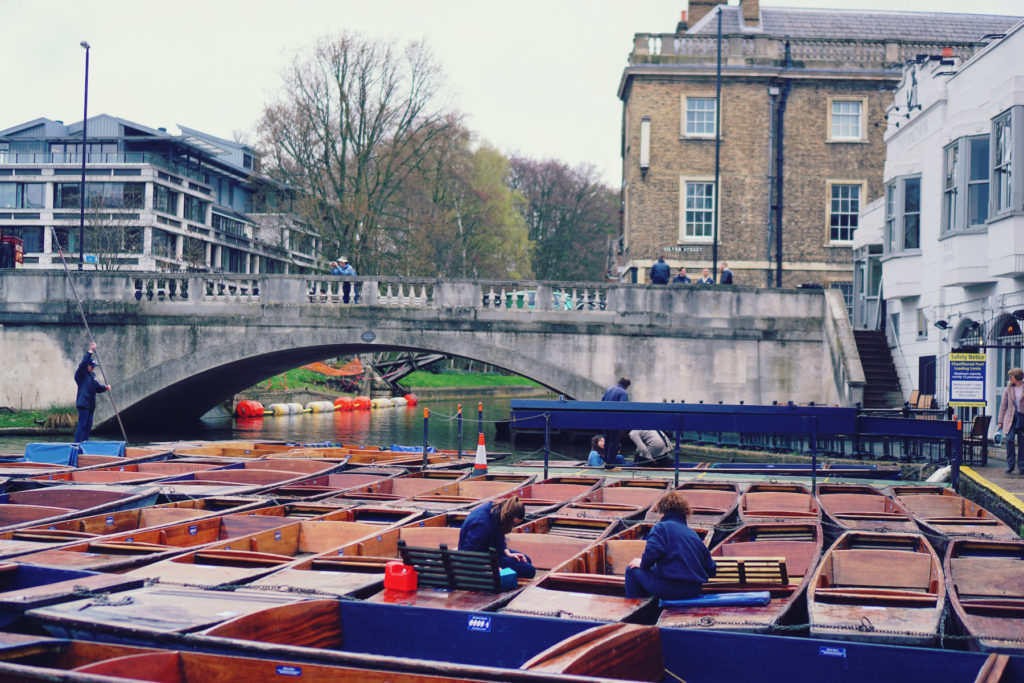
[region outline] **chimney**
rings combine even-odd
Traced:
[[[740,0],[740,5],[742,13],[744,25],[748,27],[760,25],[759,8],[759,0]]]
[[[682,9],[681,14],[681,19],[677,25],[676,32],[677,34],[681,34],[685,33],[688,28],[687,17],[687,11]]]
[[[689,24],[691,27],[695,25],[711,11],[716,6],[726,4],[727,0],[689,0],[688,5],[688,12]]]

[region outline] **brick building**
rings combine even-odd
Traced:
[[[757,0],[741,0],[740,6],[727,6],[719,0],[692,0],[674,34],[638,33],[617,93],[623,102],[622,280],[646,283],[649,266],[663,255],[673,268],[686,264],[694,281],[702,268],[727,260],[738,284],[761,286],[815,284],[843,289],[849,302],[852,291],[851,245],[862,205],[882,194],[887,113],[904,64],[919,54],[939,54],[945,47],[965,59],[1017,22],[1015,17],[929,13],[760,8]],[[719,15],[722,33],[720,98],[716,94]],[[717,186],[715,171],[716,143],[720,160]]]

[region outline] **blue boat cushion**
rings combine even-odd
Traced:
[[[663,608],[674,607],[681,608],[701,606],[752,606],[765,605],[770,602],[770,591],[750,591],[748,592],[720,593],[705,594],[694,598],[674,600],[661,600],[660,603]]]
[[[420,454],[423,450],[422,446],[414,446],[406,445],[392,444],[386,449],[389,450],[399,452],[410,452],[414,453],[419,452]],[[427,450],[428,453],[435,453],[437,448],[428,445]]]
[[[26,445],[24,459],[29,462],[76,466],[79,452],[79,445],[74,443],[31,443]]]
[[[126,447],[125,441],[86,441],[80,444],[81,454],[98,455],[107,455],[121,457],[125,457]]]

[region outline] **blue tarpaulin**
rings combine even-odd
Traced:
[[[30,462],[76,466],[79,453],[79,445],[74,443],[31,443],[26,445],[24,458],[26,462]]]
[[[752,592],[720,593],[708,594],[689,599],[671,600],[661,600],[661,607],[690,607],[711,605],[716,606],[746,606],[767,605],[770,600],[770,591],[753,591]]]
[[[98,455],[108,455],[120,457],[124,457],[126,450],[126,443],[123,441],[93,441],[89,440],[80,444],[81,454]]]

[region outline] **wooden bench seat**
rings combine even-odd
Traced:
[[[710,579],[708,583],[718,588],[721,584],[734,584],[746,586],[763,585],[788,586],[790,582],[787,567],[786,559],[782,557],[731,557],[714,559],[718,568],[715,576]]]
[[[451,550],[443,543],[437,548],[409,547],[404,540],[398,540],[399,553],[404,564],[414,567],[418,574],[418,586],[423,587],[433,587],[454,590],[470,590],[492,592],[502,592],[498,553],[493,549],[483,552]]]

